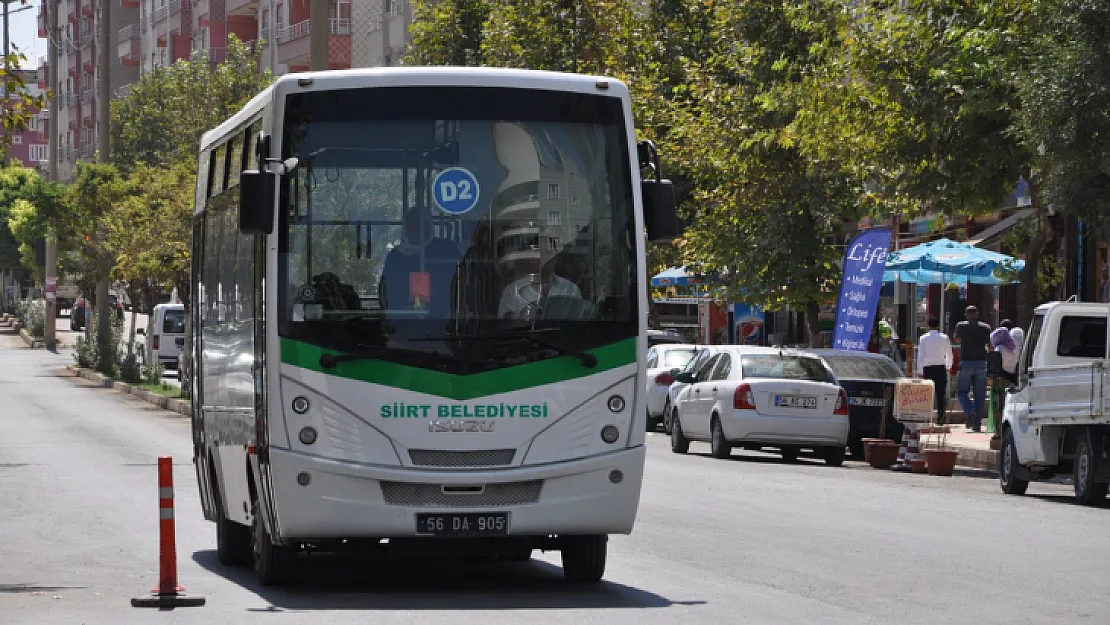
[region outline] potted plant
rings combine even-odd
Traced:
[[[943,476],[952,476],[958,455],[958,451],[947,449],[946,447],[947,427],[941,431],[939,438],[939,446],[935,449],[925,449],[925,455],[927,470],[930,475]]]
[[[862,438],[861,442],[864,452],[864,461],[870,463],[870,450],[873,443],[880,443],[888,441],[886,437],[886,423],[888,416],[888,410],[891,406],[891,391],[888,387],[884,392],[884,401],[883,408],[881,412],[879,433],[877,438]],[[878,467],[882,469],[887,467]]]

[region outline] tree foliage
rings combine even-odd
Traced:
[[[202,134],[213,128],[240,109],[244,104],[272,81],[270,70],[259,72],[261,48],[253,49],[232,36],[229,41],[226,59],[213,67],[205,51],[165,67],[156,68],[140,77],[124,96],[112,102],[112,153],[114,162],[126,172],[142,163],[154,166],[169,166],[180,162],[195,163]]]

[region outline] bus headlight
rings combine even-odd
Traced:
[[[314,443],[317,438],[317,433],[315,429],[311,427],[306,427],[299,431],[299,440],[306,445],[310,445]]]
[[[613,395],[608,398],[608,407],[613,413],[618,413],[624,410],[625,406],[625,400],[619,395]]]
[[[601,437],[604,442],[611,444],[617,441],[620,435],[617,427],[612,425],[607,425],[601,429]]]
[[[292,402],[292,410],[298,414],[304,414],[309,408],[309,402],[306,397],[301,396],[297,396]]]

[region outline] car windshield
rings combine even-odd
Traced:
[[[178,309],[166,311],[164,315],[162,332],[165,334],[183,334],[185,331],[185,311]]]
[[[586,350],[637,336],[636,241],[628,139],[621,100],[614,97],[520,89],[421,87],[382,88],[288,95],[283,158],[296,157],[300,161],[283,186],[279,247],[280,334],[285,337],[343,351],[378,350],[377,358],[443,370],[505,366],[561,355],[540,343],[476,339],[522,328],[558,327],[560,343],[568,349]]]
[[[673,348],[664,352],[662,368],[670,369],[675,368],[683,368],[692,359],[696,352],[696,348],[685,349],[677,348]]]
[[[742,378],[747,379],[776,379],[801,380],[819,382],[831,382],[830,373],[823,363],[816,357],[809,356],[766,354],[750,354],[742,356],[741,361]]]
[[[821,354],[838,379],[842,380],[859,379],[882,380],[896,380],[904,376],[903,372],[887,357],[867,357],[847,355],[833,355]]]

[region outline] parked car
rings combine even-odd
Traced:
[[[808,353],[753,346],[719,346],[720,352],[712,357],[692,379],[686,374],[679,374],[680,380],[692,385],[678,400],[671,434],[672,452],[682,454],[687,452],[691,441],[710,442],[712,457],[728,458],[734,446],[761,452],[766,447],[777,448],[786,462],[794,461],[802,450],[809,449],[823,457],[829,466],[840,466],[844,461],[850,424],[848,396],[822,358]]]
[[[176,370],[179,366],[179,359],[185,340],[185,310],[183,304],[158,304],[153,309],[146,333],[140,329],[138,333],[145,335],[147,363],[159,362],[168,368]]]
[[[660,330],[650,329],[647,334],[649,348],[661,344],[688,344],[688,341],[682,335],[675,331],[671,330]]]
[[[70,327],[72,331],[76,331],[84,329],[86,320],[85,315],[86,297],[81,297],[76,300],[70,316]],[[117,319],[122,322],[124,313],[122,305],[115,294],[110,294],[109,304],[111,308],[115,309],[117,313]]]
[[[894,393],[898,380],[907,377],[889,357],[876,353],[830,349],[816,349],[807,351],[819,356],[825,361],[849,396],[850,414],[850,425],[848,447],[854,459],[863,459],[862,438],[879,438],[881,419],[887,419],[883,438],[901,442],[904,432],[904,425],[894,419]]]
[[[697,350],[697,346],[689,344],[668,344],[660,344],[648,349],[645,385],[647,400],[647,421],[646,426],[648,431],[654,431],[662,420],[665,401],[668,395],[668,389],[674,381],[673,369],[684,367],[695,354]]]
[[[682,368],[672,369],[671,373],[675,380],[668,389],[668,395],[665,401],[663,413],[663,431],[670,436],[672,424],[674,408],[677,404],[678,398],[682,395],[682,391],[689,387],[689,383],[678,380],[678,373],[689,373],[693,377],[708,360],[719,351],[718,346],[708,345],[698,345],[698,350],[692,359]]]

